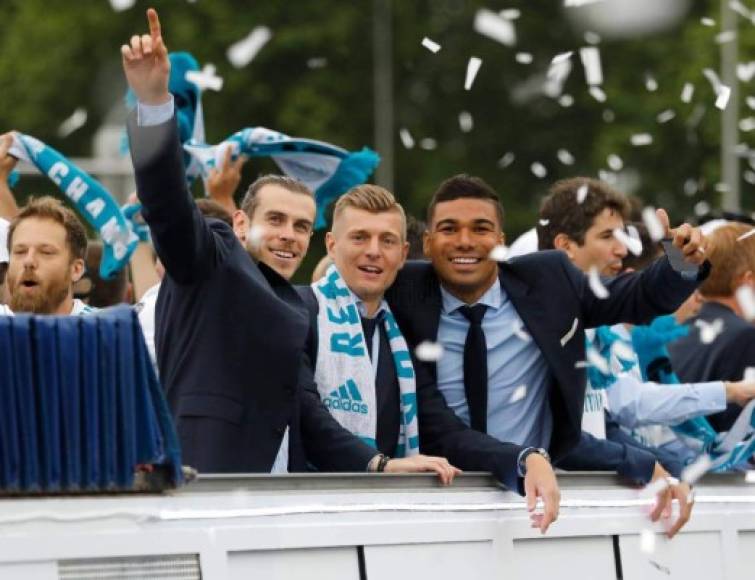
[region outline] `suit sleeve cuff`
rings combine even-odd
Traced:
[[[172,118],[174,111],[174,99],[172,93],[169,100],[165,103],[158,105],[149,105],[139,102],[137,104],[137,124],[141,127],[145,127],[159,125],[166,122]]]

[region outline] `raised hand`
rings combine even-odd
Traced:
[[[206,187],[209,197],[222,205],[232,214],[237,208],[233,196],[241,180],[241,172],[244,164],[248,158],[243,155],[239,155],[235,161],[232,160],[232,147],[228,146],[225,150],[224,159],[220,169],[211,169],[206,182]]]
[[[122,45],[121,50],[123,67],[129,86],[135,94],[139,102],[148,105],[158,105],[168,102],[170,98],[168,87],[170,71],[170,64],[167,48],[163,42],[158,14],[154,9],[150,8],[147,12],[150,34],[131,36],[130,45]]]
[[[663,209],[657,209],[656,214],[660,222],[664,227],[666,232],[664,237],[673,239],[673,245],[682,250],[685,260],[690,263],[698,265],[702,264],[705,259],[705,238],[700,229],[685,223],[675,228],[671,228],[669,218],[667,212]]]

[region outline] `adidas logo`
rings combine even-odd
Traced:
[[[363,414],[367,414],[368,408],[366,404],[362,402],[362,397],[356,384],[351,378],[343,384],[331,392],[327,398],[325,398],[323,402],[326,407],[333,410],[338,410]]]

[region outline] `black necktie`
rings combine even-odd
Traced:
[[[487,306],[480,304],[473,306],[463,306],[458,310],[469,320],[470,324],[466,338],[464,350],[464,385],[470,416],[471,427],[476,430],[485,433],[487,429],[487,398],[488,384],[487,361],[487,347],[484,333],[481,325]]]
[[[361,320],[367,351],[371,359],[373,357],[372,348],[374,335],[376,328],[382,321],[384,311],[380,311],[374,318],[370,318],[362,317]]]

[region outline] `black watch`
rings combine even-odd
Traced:
[[[551,461],[550,456],[546,449],[533,447],[528,447],[523,450],[520,454],[517,467],[520,476],[525,478],[526,474],[526,460],[528,456],[534,453],[540,454],[542,456],[550,463]]]

